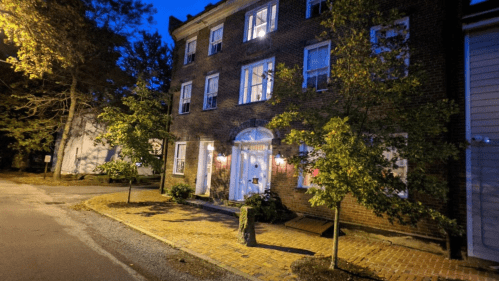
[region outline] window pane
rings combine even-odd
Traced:
[[[247,103],[248,101],[248,87],[249,71],[250,70],[246,69],[244,71],[244,88],[243,99],[242,103]]]
[[[263,88],[261,84],[253,86],[252,85],[251,92],[251,102],[258,101],[260,101],[262,98],[262,88]]]
[[[267,79],[266,99],[270,99],[272,94],[272,90],[273,72],[273,63],[269,61],[267,70],[268,69],[266,77]]]
[[[267,8],[266,8],[262,10],[258,12],[257,12],[255,20],[255,31],[253,35],[253,38],[256,38],[257,36],[261,36],[260,37],[265,35],[267,31]]]
[[[317,77],[317,85],[316,89],[318,90],[322,90],[327,89],[327,80],[328,76],[327,75],[327,71],[325,72],[321,72]]]
[[[317,79],[315,75],[310,74],[308,75],[307,76],[307,88],[315,88],[316,86],[316,81]]]
[[[247,39],[248,41],[252,39],[253,37],[252,33],[253,29],[253,15],[250,15],[249,17],[248,24]]]
[[[276,7],[277,9],[276,5],[273,5],[271,9],[272,9],[271,12],[271,22],[270,31],[274,31],[276,27]]]

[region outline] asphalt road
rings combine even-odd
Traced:
[[[90,211],[76,211],[67,207],[78,202],[100,194],[127,190],[127,187],[50,187],[22,185],[0,180],[0,280],[121,280],[222,280],[237,281],[245,279],[172,248],[164,243],[133,230],[117,222]]]

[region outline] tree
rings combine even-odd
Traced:
[[[390,222],[415,225],[420,219],[427,218],[434,220],[444,232],[461,233],[458,224],[427,204],[432,200],[446,201],[448,187],[443,175],[438,173],[439,167],[458,154],[457,145],[445,141],[446,124],[457,110],[453,102],[442,98],[428,96],[422,66],[412,59],[409,66],[409,53],[415,53],[410,49],[409,30],[398,20],[404,16],[395,9],[382,13],[374,0],[336,0],[331,3],[330,11],[324,17],[322,23],[326,30],[321,35],[321,40],[331,39],[331,77],[327,86],[316,83],[315,87],[326,87],[327,91],[318,91],[314,88],[302,89],[302,71],[298,67],[290,68],[280,65],[276,73],[275,90],[272,100],[274,104],[283,103],[287,106],[285,112],[276,116],[270,123],[271,127],[292,127],[284,142],[309,146],[308,152],[291,157],[290,161],[304,174],[315,172],[311,180],[314,187],[308,190],[312,206],[324,205],[335,211],[333,248],[331,269],[337,268],[339,217],[342,201],[348,193],[356,198],[358,203],[372,210],[378,216],[387,216]]]
[[[120,146],[121,150],[119,159],[108,162],[98,167],[101,170],[113,176],[121,175],[125,177],[129,180],[129,189],[128,204],[130,200],[130,196],[132,180],[137,176],[137,168],[135,164],[139,162],[145,167],[150,166],[156,171],[161,171],[162,163],[161,159],[151,153],[153,150],[150,140],[155,139],[164,139],[173,140],[174,138],[166,129],[170,117],[164,113],[164,107],[162,103],[166,100],[158,99],[158,94],[149,90],[143,80],[140,79],[133,91],[131,96],[123,98],[124,109],[117,106],[104,108],[104,112],[98,116],[99,120],[105,123],[107,126],[106,132],[97,137],[96,142],[106,144],[112,147]]]
[[[17,57],[10,57],[6,60],[12,65],[14,69],[24,73],[32,79],[48,79],[65,89],[55,92],[25,96],[28,100],[25,106],[32,115],[46,108],[59,108],[58,114],[65,117],[63,121],[63,128],[53,179],[60,179],[64,151],[74,116],[78,109],[89,106],[98,99],[105,99],[110,87],[115,87],[120,78],[115,74],[120,72],[116,63],[120,56],[118,49],[126,43],[126,36],[140,24],[144,15],[150,15],[153,11],[152,6],[143,4],[138,0],[27,0],[23,1],[11,0],[3,0],[0,4],[0,27],[11,42],[18,46]]]

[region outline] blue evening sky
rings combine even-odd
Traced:
[[[154,17],[156,24],[148,27],[149,31],[153,33],[156,29],[162,36],[163,40],[169,45],[173,44],[173,41],[170,36],[168,32],[168,18],[172,15],[182,21],[185,21],[187,18],[187,14],[195,15],[203,11],[205,6],[211,3],[215,4],[219,2],[219,0],[142,0],[142,2],[147,3],[152,3],[157,10],[157,14],[154,15]]]

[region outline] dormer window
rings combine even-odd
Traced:
[[[217,53],[221,51],[222,47],[223,28],[223,24],[221,24],[211,29],[210,36],[209,52],[209,56]]]
[[[196,47],[197,37],[196,37],[189,39],[186,43],[185,56],[184,60],[184,64],[188,64],[194,62],[195,58]]]
[[[277,28],[277,17],[278,1],[272,1],[265,5],[257,8],[246,13],[244,42],[252,40],[258,37],[264,37],[267,33],[275,31]]]

